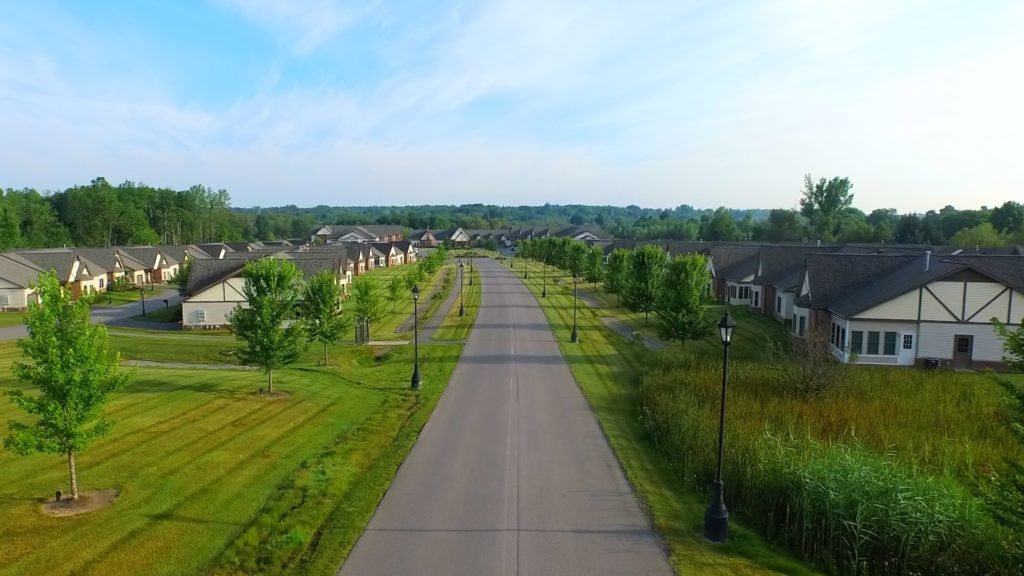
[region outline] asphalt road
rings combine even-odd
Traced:
[[[541,309],[521,282],[494,261],[479,261],[483,290],[481,310],[450,384],[371,521],[339,574],[346,576],[388,575],[490,576],[495,575],[672,575],[662,544],[649,525],[619,465],[561,355]]]
[[[143,305],[142,300],[117,306],[98,306],[93,308],[91,312],[91,319],[93,323],[101,323],[113,326],[144,328],[160,330],[180,330],[180,325],[172,323],[157,323],[132,320],[133,317],[141,314]],[[147,311],[152,311],[164,307],[163,299],[168,299],[168,306],[173,306],[180,302],[181,298],[177,291],[173,289],[164,289],[158,292],[146,291],[146,297],[145,306]],[[27,336],[27,330],[23,324],[6,327],[0,327],[0,341],[16,340]]]

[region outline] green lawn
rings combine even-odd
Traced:
[[[474,267],[471,274],[466,267],[467,280],[465,284],[462,303],[465,309],[465,316],[458,316],[459,308],[459,301],[451,309],[433,335],[433,340],[446,341],[463,341],[467,339],[478,314],[481,298],[481,281],[478,269]],[[472,278],[472,286],[469,282],[468,278]]]
[[[133,317],[134,320],[153,322],[172,323],[180,323],[182,319],[182,308],[180,303],[173,306],[164,307],[161,302],[153,309],[147,305],[147,313],[144,317],[142,314]]]
[[[136,302],[140,300],[141,296],[138,289],[123,291],[108,291],[96,295],[96,299],[93,305],[101,307],[112,306],[117,306],[128,303]],[[156,285],[156,289],[151,291],[149,285],[145,289],[145,296],[148,307],[151,300],[157,304],[161,304],[157,296],[167,286],[163,285]]]
[[[595,412],[610,443],[638,495],[647,507],[655,525],[669,546],[672,564],[677,574],[761,575],[766,574],[818,574],[815,570],[767,544],[759,535],[746,528],[734,518],[730,523],[730,541],[723,545],[710,545],[702,539],[703,514],[707,504],[705,496],[694,491],[691,485],[675,476],[661,454],[649,440],[641,425],[635,379],[638,367],[644,362],[646,351],[630,343],[603,325],[601,318],[605,313],[580,304],[576,311],[580,339],[578,344],[569,344],[572,318],[572,284],[563,280],[556,285],[548,278],[548,298],[541,298],[542,275],[539,264],[530,262],[530,276],[526,283],[541,303],[573,374]],[[758,339],[756,331],[742,335],[738,332],[736,338]],[[522,277],[522,259],[517,259],[516,268],[517,276]]]
[[[355,278],[353,282],[358,282],[362,279],[371,278],[376,282],[381,296],[385,301],[385,317],[370,328],[373,340],[411,339],[412,328],[399,333],[395,331],[410,317],[413,311],[413,305],[411,294],[404,290],[398,300],[393,302],[388,299],[387,286],[391,278],[395,276],[403,276],[412,266],[406,265],[389,268],[377,268],[360,277]],[[451,266],[447,265],[440,268],[419,287],[422,295],[428,295],[432,293],[435,285],[440,282]],[[419,304],[422,323],[424,317],[428,318],[432,311],[433,301],[426,299],[422,296]],[[439,296],[438,300],[443,302],[443,296]]]
[[[414,442],[448,380],[461,351],[461,345],[422,345],[424,391],[409,391],[412,348],[336,347],[330,367],[314,367],[320,352],[312,349],[295,368],[275,372],[275,388],[292,394],[287,398],[269,400],[254,393],[266,382],[260,372],[155,368],[135,368],[136,383],[114,395],[106,413],[117,423],[114,432],[77,457],[81,489],[118,488],[121,498],[106,509],[70,519],[48,518],[38,512],[39,502],[67,486],[66,461],[55,455],[18,456],[0,448],[0,574],[186,574],[275,572],[333,575],[373,514],[397,467]],[[125,357],[194,363],[232,361],[222,354],[235,345],[232,337],[116,330],[110,342]],[[0,393],[22,386],[12,378],[9,364],[20,356],[12,342],[0,344]],[[9,419],[28,420],[5,399],[0,402],[0,435],[5,435]]]
[[[5,327],[19,325],[23,324],[26,312],[24,311],[12,311],[8,312],[0,312],[0,327]]]

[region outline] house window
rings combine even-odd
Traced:
[[[884,355],[896,355],[896,347],[897,333],[893,332],[885,332],[884,337]]]
[[[850,352],[856,354],[861,354],[863,349],[863,331],[851,331],[851,339]]]
[[[879,345],[880,333],[876,331],[869,331],[868,334],[868,340],[867,349],[866,353],[870,355],[878,355],[879,351]]]
[[[753,302],[753,306],[758,308],[759,304],[759,296],[760,292],[754,290],[753,295],[754,300]]]
[[[841,349],[845,349],[846,340],[846,336],[847,332],[846,328],[842,328],[841,330],[840,337],[840,343],[839,348]]]
[[[782,303],[781,296],[777,296],[776,305],[776,312],[780,314],[781,314],[782,308]]]
[[[198,309],[195,313],[196,322],[201,323],[206,321],[206,316],[205,309]]]
[[[735,285],[731,285],[729,288],[730,297],[735,298],[737,297],[737,288]]]
[[[913,334],[904,334],[902,341],[902,349],[907,350],[913,350]]]
[[[798,335],[802,337],[805,335],[806,321],[806,316],[800,316],[798,323]]]
[[[10,304],[10,300],[8,295],[0,295],[0,307],[9,307]]]
[[[957,337],[956,340],[956,348],[958,353],[971,353],[971,341],[969,337]]]
[[[104,282],[105,282],[104,278],[98,278],[99,288],[104,288]]]

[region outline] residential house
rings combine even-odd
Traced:
[[[7,257],[46,271],[51,270],[55,271],[61,284],[70,290],[73,298],[77,298],[85,294],[105,291],[107,287],[107,270],[83,257],[72,249],[66,248],[21,250],[7,253]]]
[[[193,262],[182,306],[182,328],[187,329],[204,329],[225,327],[230,324],[229,315],[238,306],[247,307],[247,300],[244,295],[244,269],[246,261],[261,257],[282,257],[281,253],[271,256],[254,256],[250,258],[230,258],[222,260],[197,260]],[[347,259],[343,254],[336,252],[326,257],[318,258],[313,253],[284,253],[307,279],[325,269],[333,272],[344,289],[351,277]]]
[[[414,246],[418,247],[431,248],[438,246],[439,242],[430,229],[425,229],[423,230],[414,230],[410,232],[409,240],[412,244]]]
[[[119,248],[120,251],[143,263],[146,267],[146,281],[153,283],[164,283],[176,276],[181,263],[155,246],[129,246]]]
[[[902,266],[888,273],[878,281],[853,290],[834,301],[829,307],[831,336],[835,354],[842,360],[863,363],[910,365],[929,361],[953,368],[1001,368],[1003,354],[1002,343],[990,321],[994,318],[1016,329],[1024,320],[1024,257],[1009,255],[935,255],[927,252],[922,255],[905,257]]]
[[[33,286],[38,280],[39,275],[43,270],[29,262],[17,257],[13,258],[6,254],[0,254],[0,310],[6,311],[15,310],[25,310],[29,304],[38,302]]]

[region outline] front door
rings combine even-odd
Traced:
[[[973,336],[967,335],[956,335],[954,339],[953,368],[965,369],[970,368],[973,350]]]

